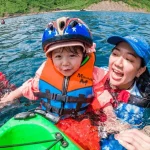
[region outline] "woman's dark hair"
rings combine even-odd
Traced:
[[[141,58],[141,67],[145,67],[146,66],[143,58],[139,57]]]
[[[146,66],[146,69],[144,73],[138,78],[136,79],[137,83],[137,86],[141,94],[144,98],[146,98],[150,99],[150,74],[148,69]],[[141,67],[144,67],[145,65],[144,61],[142,58]]]

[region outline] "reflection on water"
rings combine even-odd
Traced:
[[[11,83],[13,83],[17,86],[19,86],[25,81],[31,77],[33,77],[35,72],[40,65],[45,59],[45,56],[43,52],[41,44],[41,40],[42,34],[48,22],[59,17],[65,16],[72,17],[78,17],[85,21],[88,25],[92,31],[94,40],[97,45],[96,60],[96,66],[106,66],[108,63],[108,59],[110,51],[113,46],[106,44],[106,39],[111,35],[120,35],[135,34],[139,34],[146,37],[150,41],[150,23],[149,25],[150,19],[150,15],[142,13],[132,13],[110,12],[92,12],[80,11],[78,12],[57,12],[42,14],[28,16],[24,16],[12,18],[5,19],[5,25],[0,25],[0,71],[6,74]],[[6,117],[4,116],[1,118],[5,120],[9,118],[7,112]],[[18,108],[18,112],[24,109],[22,107]],[[13,114],[18,113],[12,109]],[[23,97],[22,101],[23,103],[25,99]],[[29,108],[25,106],[27,109]]]

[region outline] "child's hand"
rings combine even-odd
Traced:
[[[1,109],[5,106],[11,104],[12,104],[13,101],[12,100],[10,96],[9,98],[9,93],[4,94],[6,95],[2,95],[4,96],[0,98],[0,109]]]
[[[17,99],[22,96],[22,94],[19,89],[14,90],[16,91],[11,91],[9,94],[9,92],[4,94],[4,96],[3,94],[1,98],[0,96],[0,108],[4,108],[2,107],[7,106],[13,104],[14,104],[14,99],[16,103],[16,99]]]
[[[13,98],[11,94],[10,93],[6,93],[3,95],[4,96],[0,98],[0,103],[9,102],[13,100]]]
[[[20,102],[19,99],[13,99],[15,98],[11,95],[9,94],[11,93],[7,93],[2,97],[0,99],[0,112],[2,108],[3,109],[5,107],[7,107],[11,105],[16,105],[17,103],[17,106]]]

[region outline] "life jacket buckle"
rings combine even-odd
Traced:
[[[64,108],[60,108],[62,109],[59,109],[59,114],[60,116],[63,115]]]
[[[56,94],[52,93],[51,95],[50,93],[50,99],[51,99],[55,100]]]
[[[55,94],[55,100],[58,100],[62,102],[66,102],[67,99],[68,101],[68,96],[65,95]]]
[[[51,111],[52,109],[51,105],[49,103],[45,103],[45,106],[47,111]],[[43,101],[42,100],[42,102],[43,102]]]
[[[71,113],[71,117],[75,118],[77,115],[76,111],[74,109]]]

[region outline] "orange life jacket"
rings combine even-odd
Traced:
[[[69,114],[75,115],[79,113],[83,113],[87,107],[91,102],[93,99],[93,92],[92,88],[93,82],[93,71],[95,60],[95,56],[93,53],[88,56],[90,56],[88,61],[77,70],[73,75],[69,77],[65,77],[56,70],[50,58],[48,58],[44,67],[41,74],[39,82],[39,86],[40,94],[39,92],[37,96],[38,96],[43,99],[42,100],[42,108],[59,115],[59,116],[64,115],[71,115]]]

